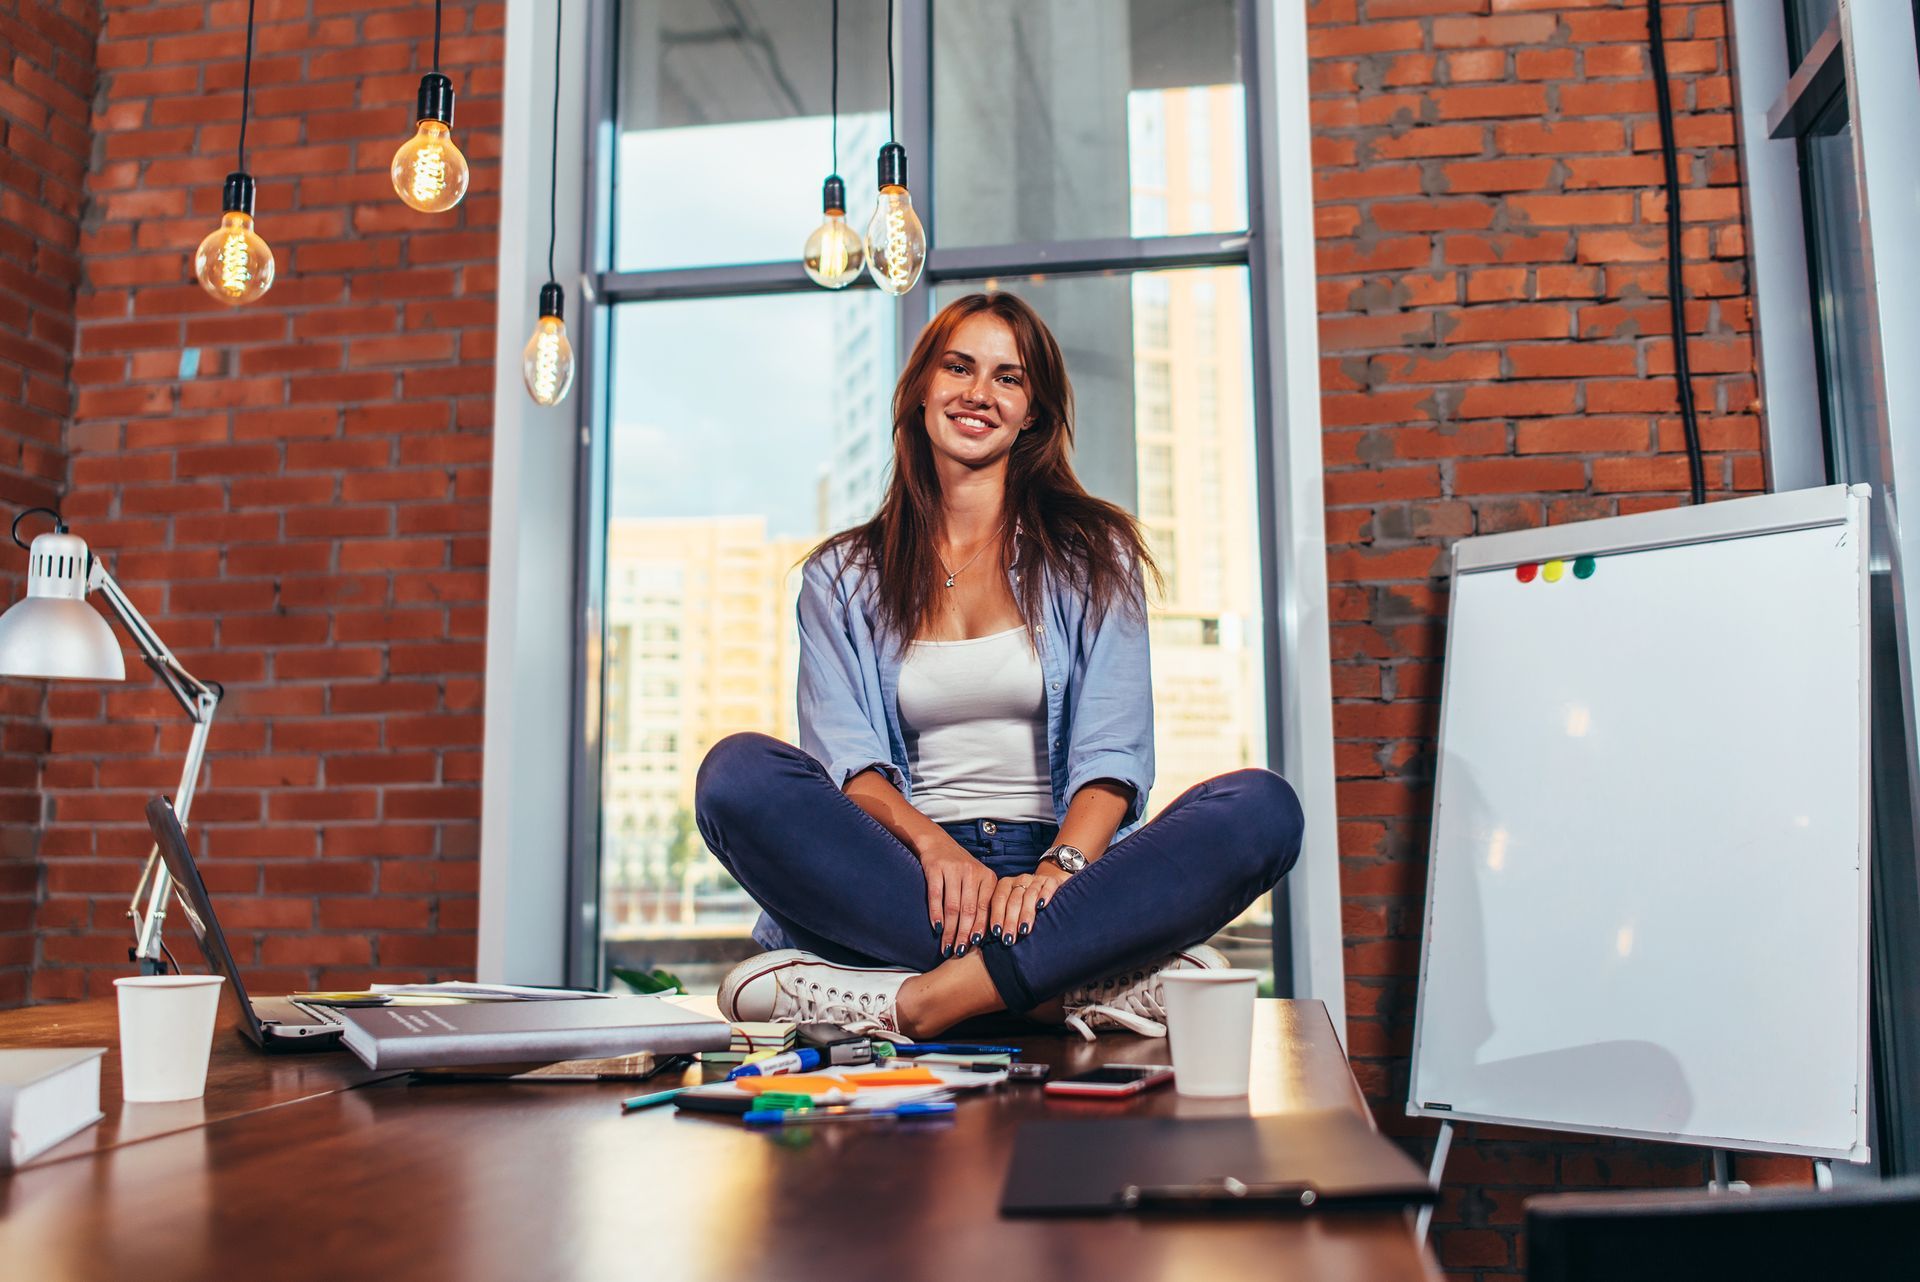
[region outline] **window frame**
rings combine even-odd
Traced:
[[[1825,371],[1816,339],[1817,274],[1809,271],[1809,233],[1800,141],[1819,127],[1835,100],[1844,94],[1853,147],[1878,419],[1879,475],[1845,479],[1873,486],[1872,636],[1875,679],[1874,794],[1875,1101],[1875,1165],[1886,1174],[1920,1171],[1920,991],[1885,976],[1910,976],[1920,964],[1920,863],[1912,836],[1920,830],[1920,755],[1912,658],[1920,641],[1920,522],[1895,519],[1898,494],[1920,495],[1920,370],[1912,360],[1888,362],[1885,354],[1920,350],[1920,248],[1909,227],[1912,193],[1920,188],[1920,155],[1911,144],[1912,121],[1920,120],[1920,59],[1916,50],[1920,6],[1903,6],[1890,24],[1888,7],[1841,0],[1835,16],[1795,65],[1790,63],[1787,0],[1732,0],[1730,16],[1749,221],[1756,350],[1765,415],[1765,443],[1771,490],[1825,484],[1828,471]],[[1883,234],[1873,235],[1878,211]]]
[[[1331,690],[1320,457],[1305,0],[1239,0],[1246,115],[1248,230],[1142,240],[1127,238],[940,248],[931,158],[932,0],[899,0],[896,56],[900,67],[899,136],[917,162],[915,195],[932,243],[923,280],[899,302],[899,361],[930,317],[935,286],[984,278],[1234,265],[1249,271],[1258,535],[1261,545],[1268,762],[1294,782],[1309,818],[1301,865],[1274,895],[1275,990],[1324,1000],[1336,1029],[1344,1032],[1344,992],[1331,728]],[[518,955],[553,958],[552,982],[597,984],[605,961],[599,917],[604,663],[599,634],[604,619],[609,325],[612,307],[625,303],[797,292],[816,289],[796,261],[615,272],[608,213],[615,208],[617,5],[591,0],[579,64],[584,66],[585,180],[565,199],[581,231],[578,361],[570,563],[574,607],[568,614],[570,734],[561,762],[534,764],[526,744],[492,723],[520,678],[495,664],[495,627],[512,607],[500,600],[489,617],[487,780],[533,812],[564,820],[568,836],[564,869],[543,869],[566,903],[547,923],[499,901],[542,856],[511,841],[528,823],[483,825],[482,969],[509,952],[505,932],[541,934],[545,942]],[[552,93],[552,71],[540,74],[539,58],[510,52],[505,119]],[[529,510],[504,510],[496,500],[492,541],[499,550]],[[509,0],[509,36],[526,31],[538,0]],[[505,273],[520,203],[503,202],[502,280]],[[502,334],[520,332],[522,307],[502,293]],[[497,411],[496,434],[518,435],[520,414]],[[511,388],[497,370],[496,396],[503,406],[517,394],[517,359]],[[513,443],[496,439],[497,459]],[[530,64],[516,80],[512,63]]]

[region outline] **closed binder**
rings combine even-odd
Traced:
[[[1209,1211],[1279,1214],[1357,1208],[1400,1207],[1432,1203],[1437,1195],[1415,1162],[1356,1113],[1331,1111],[1252,1118],[1181,1119],[1164,1117],[1042,1121],[1024,1125],[1018,1134],[1001,1204],[1002,1215],[1069,1215]]]

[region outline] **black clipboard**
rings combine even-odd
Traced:
[[[1416,1163],[1357,1113],[1332,1111],[1253,1118],[1180,1119],[1163,1117],[1040,1121],[1020,1127],[999,1209],[1007,1216],[1220,1212],[1277,1213],[1347,1209],[1379,1209],[1431,1204],[1438,1196]]]

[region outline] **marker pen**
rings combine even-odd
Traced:
[[[748,1076],[758,1076],[805,1071],[818,1067],[821,1061],[820,1051],[810,1049],[800,1049],[783,1053],[755,1063],[741,1065],[730,1072],[727,1077],[729,1081]]]

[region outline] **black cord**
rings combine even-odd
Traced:
[[[1705,470],[1691,380],[1686,327],[1682,248],[1682,220],[1674,119],[1668,75],[1660,0],[1648,0],[1651,53],[1658,108],[1667,210],[1667,273],[1677,391],[1689,463],[1691,500],[1694,504],[1706,503]]]
[[[250,101],[250,77],[254,35],[254,22],[255,0],[249,0],[243,71],[243,90],[242,107],[238,140],[236,172],[245,172],[245,143]]]
[[[67,530],[57,511],[47,507],[31,507],[18,514],[12,523],[11,534],[12,541],[23,550],[31,550],[29,543],[21,541],[18,532],[19,524],[28,517],[36,513],[46,513],[54,518],[56,533],[63,533]]]
[[[894,4],[892,0],[887,0],[886,50],[888,73],[888,98],[889,142],[898,141],[895,135],[894,106],[895,91],[894,86],[893,19]]]
[[[550,184],[550,231],[548,256],[549,272],[548,283],[557,283],[554,261],[557,232],[557,147],[562,43],[561,39],[564,17],[564,0],[556,0],[556,17],[555,59]]]
[[[831,24],[831,82],[830,101],[833,163],[831,172],[838,174],[837,113],[838,60],[838,34],[839,0],[833,0]]]
[[[435,0],[434,17],[433,62],[433,71],[437,73],[440,67],[442,0]]]

